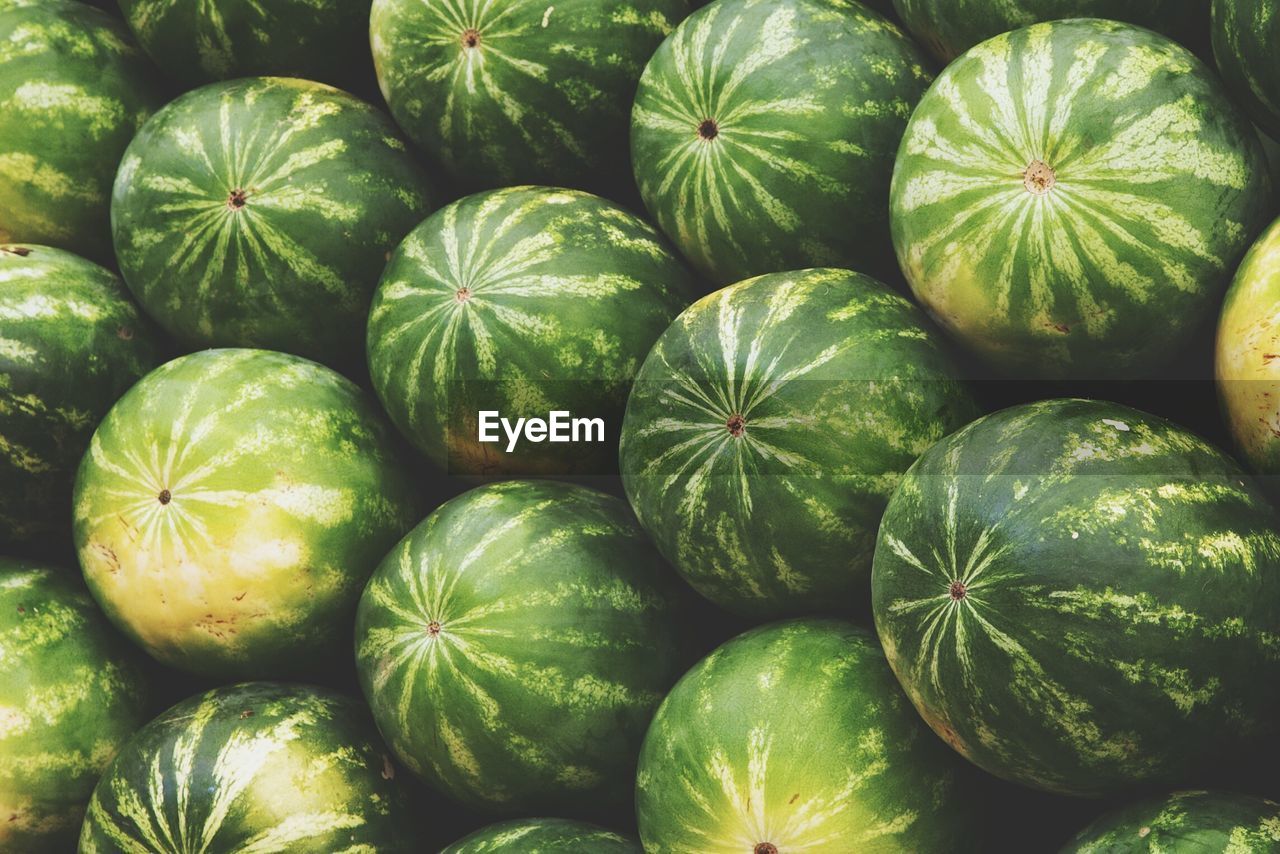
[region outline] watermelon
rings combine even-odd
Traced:
[[[978,816],[967,770],[921,723],[896,684],[871,634],[844,621],[810,618],[761,626],[723,644],[684,676],[660,706],[643,744],[637,779],[637,813],[641,838],[647,854],[710,852],[773,854],[792,852],[919,852],[960,850],[959,840],[973,838]]]
[[[564,819],[523,819],[496,823],[483,828],[446,847],[440,854],[644,854],[637,842],[592,824]]]
[[[124,151],[141,124],[164,102],[153,71],[121,22],[103,12],[73,0],[43,0],[39,3],[0,6],[0,242],[49,244],[103,261],[112,258],[108,217],[111,183]]]
[[[418,512],[412,486],[387,429],[369,399],[351,382],[316,363],[279,353],[251,350],[210,350],[177,359],[149,374],[113,407],[95,433],[74,485],[74,541],[90,590],[113,622],[158,660],[173,667],[216,678],[299,673],[330,666],[323,656],[348,644],[350,621],[362,587],[380,558],[411,525]]]
[[[570,0],[553,4],[539,0],[427,2],[420,0],[373,0],[369,29],[378,83],[394,117],[414,141],[441,163],[457,185],[470,191],[526,183],[566,186],[616,193],[631,188],[627,151],[628,111],[645,61],[688,11],[688,0]]]
[[[1177,35],[1192,19],[1202,30],[1209,0],[1008,0],[1001,2],[986,0],[893,0],[893,4],[907,29],[944,64],[986,39],[1030,24],[1066,18],[1093,17],[1126,21]]]
[[[0,484],[0,543],[25,544],[67,537],[72,478],[96,425],[119,396],[161,360],[157,334],[136,308],[123,283],[110,271],[61,249],[25,244],[0,244]]]
[[[94,790],[80,838],[79,854],[118,852],[254,852],[261,854],[296,852],[414,852],[422,850],[410,803],[363,705],[344,695],[305,685],[257,682],[217,688],[179,703],[145,726],[123,748]]]
[[[425,177],[387,119],[364,101],[322,84],[283,78],[250,78],[201,87],[168,105],[144,126],[126,152],[111,197],[113,233],[122,275],[145,309],[186,347],[243,346],[284,350],[344,368],[360,364],[361,342],[351,330],[364,322],[371,296],[389,252],[430,209]]]
[[[1280,475],[1280,364],[1276,363],[1280,348],[1280,225],[1278,220],[1256,242],[1241,265],[1224,303],[1218,329],[1215,365],[1217,381],[1225,419],[1240,452],[1253,469],[1265,475]]]
[[[1146,375],[1186,347],[1214,310],[1237,262],[1265,221],[1271,191],[1265,158],[1252,126],[1234,107],[1210,70],[1185,49],[1149,30],[1102,20],[1072,20],[1036,25],[983,42],[949,66],[922,100],[906,131],[892,181],[892,235],[903,271],[918,299],[948,331],[1003,372],[1030,378],[1112,379]]]
[[[1243,105],[1258,124],[1272,136],[1280,136],[1280,60],[1275,49],[1280,37],[1280,3],[1275,0],[1213,0],[1211,33],[1214,58],[1225,82],[1239,103]]]
[[[1280,804],[1254,796],[1216,791],[1182,791],[1148,799],[1108,813],[1075,836],[1062,850],[1062,854],[1128,854],[1172,852],[1195,852],[1199,854],[1243,854],[1280,851]]]
[[[902,479],[883,516],[872,579],[874,619],[889,661],[922,717],[954,748],[991,773],[1035,788],[1072,795],[1102,795],[1141,785],[1175,784],[1274,732],[1280,703],[1280,542],[1275,513],[1227,456],[1171,422],[1117,404],[1079,400],[1053,400],[1015,407],[980,419],[928,450]]]
[[[52,567],[0,558],[0,852],[71,851],[94,784],[118,749],[145,722],[149,688],[139,653],[114,632],[77,579]]]
[[[695,303],[663,334],[642,367],[629,401],[621,441],[621,466],[627,494],[640,522],[692,587],[724,608],[757,618],[807,611],[849,610],[868,601],[871,560],[880,516],[896,481],[921,452],[978,413],[923,316],[910,302],[875,280],[843,270],[819,269],[769,275],[732,285]]]
[[[498,442],[481,442],[479,411],[492,411],[510,420],[562,411],[581,418],[599,418],[616,434],[631,381],[652,344],[696,292],[693,279],[652,228],[629,212],[603,199],[577,191],[522,187],[474,194],[438,211],[415,229],[391,257],[374,298],[368,325],[368,355],[374,388],[394,423],[434,464],[460,474],[604,473],[616,467],[615,449],[607,444],[519,442],[513,450],[500,429]]]
[[[260,75],[294,76],[338,84],[360,80],[353,70],[369,64],[367,33],[370,0],[206,0],[119,0],[125,19],[142,47],[170,78],[187,88],[222,79]]]
[[[677,600],[662,578],[665,568],[621,499],[558,481],[515,481],[478,487],[442,505],[397,546],[378,567],[360,602],[356,626],[356,660],[361,685],[383,735],[404,765],[455,800],[492,812],[579,814],[594,807],[620,805],[630,798],[634,760],[651,714],[677,675]]]
[[[727,0],[706,6],[686,19],[655,53],[641,78],[632,117],[631,147],[637,183],[650,214],[702,274],[722,285],[764,273],[827,265],[874,272],[888,266],[888,190],[894,156],[912,110],[930,82],[924,57],[892,23],[852,0]]]

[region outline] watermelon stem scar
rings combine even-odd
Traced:
[[[468,301],[473,293],[469,287],[464,286],[457,289],[455,293],[455,298],[457,302],[462,303]]]
[[[778,854],[778,849],[773,843],[763,842],[756,845],[753,850],[753,854]]]
[[[726,421],[726,426],[732,436],[736,438],[741,436],[745,431],[745,419],[741,414],[735,413]]]
[[[442,627],[440,622],[432,619],[427,626],[427,633],[432,637],[436,637],[440,632]]]
[[[238,210],[244,207],[247,201],[248,194],[246,190],[237,188],[228,195],[227,206],[233,210]]]
[[[1023,175],[1023,183],[1027,190],[1034,195],[1044,195],[1050,192],[1056,184],[1056,171],[1042,160],[1034,159],[1028,166]]]
[[[708,118],[702,121],[698,127],[698,135],[704,140],[709,141],[713,139],[718,135],[719,131],[717,122],[714,119]]]
[[[476,48],[480,41],[480,34],[478,30],[474,28],[467,28],[462,35],[462,39],[463,45],[467,48]]]
[[[962,580],[956,580],[951,583],[949,590],[949,594],[953,600],[958,601],[964,599],[967,594],[967,586]]]
[[[166,488],[161,490],[158,496],[159,504],[166,505],[170,502],[172,497],[170,490]]]

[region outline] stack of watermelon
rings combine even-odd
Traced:
[[[1280,169],[1280,0],[432,0],[0,0],[0,852],[447,852],[451,854],[854,854],[864,851],[1280,852],[1280,790],[1271,771],[1280,739],[1280,236],[1274,180]]]

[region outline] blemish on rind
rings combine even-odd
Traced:
[[[548,26],[550,17],[555,7],[552,5],[547,7],[542,18],[541,23],[542,28],[546,28]]]

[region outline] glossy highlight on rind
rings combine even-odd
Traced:
[[[595,825],[583,822],[561,819],[519,819],[488,825],[446,847],[440,854],[644,854],[638,842]]]
[[[1108,812],[1078,834],[1062,848],[1060,854],[1160,854],[1167,851],[1184,851],[1202,854],[1261,854],[1280,850],[1280,804],[1258,797],[1228,792],[1195,790],[1154,797]]]
[[[442,505],[395,547],[378,568],[361,599],[356,625],[356,659],[361,685],[383,735],[401,762],[437,789],[465,804],[500,814],[546,813],[576,816],[625,804],[630,796],[635,757],[651,715],[678,674],[677,595],[663,575],[668,571],[620,499],[578,486],[550,481],[506,481],[474,489]]]
[[[660,707],[643,745],[637,779],[637,818],[647,854],[749,854],[753,852],[838,851],[914,852],[963,850],[971,844],[980,851],[979,784],[966,767],[927,731],[898,687],[872,634],[847,622],[812,618],[771,624],[751,630],[719,647],[681,679]]]
[[[1127,407],[1099,401],[1054,400],[1018,406],[980,419],[927,451],[900,482],[881,523],[872,579],[874,620],[888,660],[923,718],[955,749],[992,774],[1043,790],[1068,795],[1105,796],[1143,786],[1181,785],[1211,764],[1231,763],[1247,745],[1274,737],[1280,693],[1280,542],[1275,512],[1231,459],[1184,428]]]
[[[329,369],[295,356],[260,350],[208,350],[179,358],[150,373],[116,404],[96,431],[78,474],[74,494],[74,541],[88,585],[109,618],[152,656],[170,666],[218,679],[321,672],[349,640],[350,620],[363,585],[386,550],[410,528],[419,513],[414,488],[387,427],[372,402],[357,386]]]
[[[1210,70],[1184,48],[1148,30],[1110,21],[1078,19],[1036,25],[985,41],[948,66],[922,100],[908,126],[894,172],[891,200],[893,239],[901,267],[916,297],[946,330],[1002,373],[1032,378],[1119,378],[1149,375],[1182,350],[1209,319],[1239,259],[1266,222],[1271,183],[1258,137]]]
[[[865,609],[873,548],[880,516],[899,476],[932,444],[976,416],[978,410],[924,316],[903,297],[873,279],[844,270],[818,269],[762,276],[720,290],[689,307],[658,340],[633,386],[623,427],[620,457],[624,486],[641,523],[684,578],[703,595],[731,611],[759,618],[818,611],[844,613]]]
[[[292,854],[296,852],[381,852],[411,854],[423,850],[413,807],[365,709],[358,701],[324,688],[257,681],[217,688],[177,704],[140,730],[121,751],[97,785],[80,835],[79,854],[111,854],[122,851],[173,854],[196,851],[212,854]]]
[[[187,348],[238,346],[276,349],[316,359],[343,370],[358,372],[362,347],[358,333],[388,254],[432,207],[427,179],[389,119],[365,102],[326,85],[297,79],[264,77],[210,84],[172,101],[143,127],[123,157],[112,196],[112,227],[121,273],[147,312]]]

